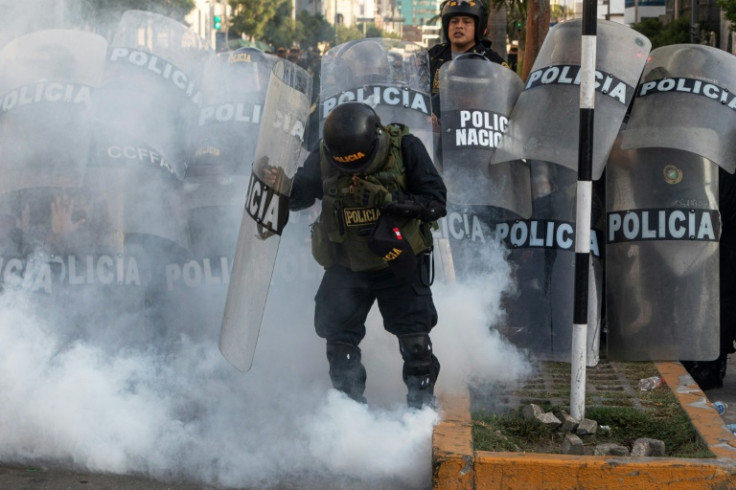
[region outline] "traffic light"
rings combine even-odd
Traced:
[[[213,17],[213,25],[214,29],[219,30],[221,27],[221,16],[216,15],[216,16]]]

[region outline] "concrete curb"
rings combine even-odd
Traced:
[[[654,488],[665,485],[673,489],[709,488],[714,489],[736,488],[736,440],[705,395],[679,362],[664,362],[655,364],[664,381],[675,394],[699,435],[717,457],[710,459],[662,458],[645,457],[637,458],[478,451],[473,450],[469,394],[442,398],[443,420],[434,428],[432,453],[433,489],[528,489],[532,488],[567,489]]]

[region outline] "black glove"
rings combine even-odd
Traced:
[[[353,180],[352,190],[355,200],[359,205],[381,209],[388,203],[390,203],[392,199],[391,193],[374,177],[370,176],[362,178],[355,176]]]
[[[442,204],[436,201],[431,201],[426,207],[414,201],[408,200],[403,200],[399,201],[393,201],[389,203],[383,208],[382,212],[391,216],[401,218],[413,218],[428,222],[434,221],[446,215],[446,209]]]

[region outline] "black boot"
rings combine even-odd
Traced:
[[[713,361],[681,361],[681,363],[699,386],[701,390],[707,390],[723,387],[723,379],[725,376],[727,355],[722,353],[719,358]]]
[[[366,399],[363,395],[365,389],[366,377],[366,372],[364,367],[361,362],[361,350],[356,346],[345,343],[333,343],[327,342],[327,358],[330,366],[329,373],[332,384],[334,388],[345,393],[352,399],[361,403],[367,403]]]

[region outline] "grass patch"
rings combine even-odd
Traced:
[[[594,445],[604,443],[616,443],[631,448],[637,438],[654,438],[665,442],[666,457],[699,458],[711,458],[716,457],[700,439],[686,414],[678,405],[679,411],[668,406],[656,411],[642,411],[629,407],[591,407],[586,410],[586,418],[596,420],[600,426],[609,426],[610,430],[599,429],[596,435],[583,438],[584,443],[591,453]],[[561,446],[565,435],[550,429],[539,421],[525,419],[521,414],[521,410],[517,409],[504,414],[491,414],[483,412],[474,412],[472,430],[474,449],[483,451],[502,452],[561,453]]]
[[[616,368],[629,392],[596,390],[592,397],[590,391],[586,395],[586,417],[599,423],[597,435],[583,437],[586,454],[592,454],[595,445],[603,443],[615,443],[631,448],[635,440],[641,438],[659,439],[665,442],[665,456],[687,458],[715,458],[713,454],[699,437],[674,393],[665,385],[651,391],[638,391],[638,380],[659,374],[654,364],[647,362],[617,363]],[[472,429],[474,449],[483,451],[502,452],[560,453],[565,434],[551,430],[539,421],[523,419],[521,408],[509,409],[496,414],[477,407],[472,412]],[[559,404],[560,399],[569,401],[569,364],[559,363],[545,363],[542,370],[549,375],[555,375],[552,389],[530,389],[526,385],[513,392],[523,403],[525,399],[534,399],[547,411],[560,407],[569,412],[569,408]],[[554,405],[538,401],[556,399]],[[599,426],[606,426],[611,430],[603,430]],[[605,373],[601,369],[602,380]]]

